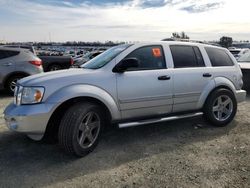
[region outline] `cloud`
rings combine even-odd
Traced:
[[[137,4],[141,7],[144,8],[148,8],[161,7],[165,6],[167,3],[165,0],[145,0],[141,1]]]
[[[205,12],[216,9],[220,8],[223,4],[224,3],[209,3],[201,5],[192,4],[192,5],[181,8],[181,10],[182,10],[192,13],[198,13]]]
[[[185,31],[192,39],[210,39],[219,38],[222,33],[231,33],[236,37],[245,39],[250,28],[248,9],[250,2],[245,0],[238,0],[237,2],[233,0],[126,0],[122,1],[108,0],[94,0],[90,1],[78,0],[64,0],[60,1],[56,0],[0,0],[0,22],[1,26],[0,35],[0,39],[5,38],[10,41],[47,41],[50,32],[53,40],[58,41],[75,40],[94,41],[98,40],[102,41],[109,40],[143,40],[160,40],[164,38],[170,37],[172,32],[176,32]],[[230,21],[230,24],[226,24]]]

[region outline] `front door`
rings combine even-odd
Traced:
[[[147,46],[141,47],[137,49],[132,52],[124,58],[134,58],[138,59],[139,63],[139,67],[137,68],[130,69],[123,73],[116,73],[117,81],[117,88],[119,104],[123,119],[128,119],[138,117],[143,117],[167,114],[172,111],[173,98],[172,100],[173,91],[172,93],[173,86],[172,71],[167,69],[164,55],[163,50],[161,46],[153,45],[155,46]]]

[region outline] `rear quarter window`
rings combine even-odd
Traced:
[[[209,57],[210,61],[213,67],[214,65],[214,67],[221,66],[233,66],[234,64],[232,60],[225,50],[214,48],[209,47],[205,47],[205,49]]]
[[[17,51],[4,50],[0,50],[0,59],[3,59],[15,56],[19,54],[21,52]]]

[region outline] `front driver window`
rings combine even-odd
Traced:
[[[139,48],[135,50],[125,57],[125,59],[132,58],[136,58],[139,62],[139,67],[137,68],[132,68],[128,69],[128,71],[145,70],[161,69],[165,69],[166,68],[166,64],[162,47],[158,45],[153,45],[155,46],[147,46]]]

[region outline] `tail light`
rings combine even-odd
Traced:
[[[74,61],[72,57],[70,63],[72,66],[74,63]]]
[[[30,61],[28,62],[36,66],[41,66],[42,65],[42,61],[40,60],[36,60],[34,61]]]

